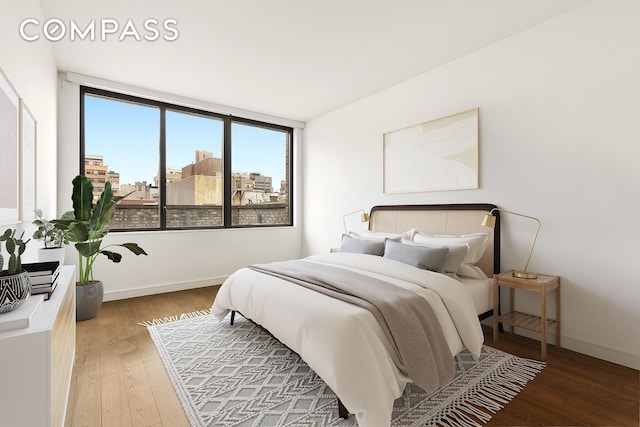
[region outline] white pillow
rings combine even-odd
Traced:
[[[449,248],[449,252],[441,269],[443,273],[452,273],[456,274],[460,268],[469,250],[469,243],[465,243],[457,246],[446,246]],[[410,241],[406,239],[402,239],[402,243],[414,246],[419,246],[432,248],[443,247],[439,246],[431,245]]]
[[[400,239],[406,239],[411,240],[415,231],[416,230],[411,229],[401,233],[380,232],[376,232],[365,230],[360,233],[350,232],[349,235],[351,237],[369,240],[374,240],[383,241],[388,238],[393,240],[400,241]]]
[[[457,236],[451,235],[433,235],[417,231],[416,231],[413,238],[413,242],[427,244],[435,246],[459,246],[465,244],[469,244],[469,249],[462,263],[469,264],[474,264],[479,261],[487,247],[489,242],[489,233],[476,233]]]
[[[486,274],[477,266],[469,264],[462,264],[458,270],[457,275],[471,278],[480,279],[487,279]]]

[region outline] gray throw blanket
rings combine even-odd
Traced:
[[[412,292],[381,280],[345,269],[301,260],[288,261],[249,266],[253,270],[274,276],[369,310],[379,323],[388,340],[387,347],[391,356],[401,371],[410,377],[414,383],[429,393],[450,382],[455,374],[454,358],[452,357],[441,327],[431,306],[423,297]]]

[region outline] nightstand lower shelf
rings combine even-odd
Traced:
[[[513,311],[505,314],[499,317],[499,322],[505,325],[509,325],[512,327],[519,327],[531,331],[541,333],[543,330],[541,317],[516,311]],[[548,318],[546,322],[547,329],[556,327],[557,321]]]

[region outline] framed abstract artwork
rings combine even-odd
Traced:
[[[11,224],[19,222],[20,203],[19,152],[19,99],[18,95],[11,85],[5,74],[0,69],[0,224]]]
[[[37,139],[37,123],[33,116],[21,98],[20,103],[20,192],[21,199],[20,206],[20,219],[24,222],[29,222],[33,221],[35,217],[34,213],[36,206],[36,161]]]
[[[479,109],[471,110],[386,133],[383,137],[383,191],[386,194],[471,189],[478,189],[478,121]]]

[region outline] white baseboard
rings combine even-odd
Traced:
[[[216,277],[194,281],[186,282],[172,283],[147,287],[133,288],[110,292],[105,292],[103,301],[110,301],[164,293],[210,286],[223,283],[227,279],[228,275],[223,277]]]
[[[634,369],[640,370],[640,355],[634,355],[621,350],[608,348],[598,344],[577,339],[563,335],[561,338],[561,347],[570,350],[593,357],[607,361]],[[540,341],[540,335],[520,328],[516,328],[516,334]],[[550,332],[547,341],[550,344],[555,344],[555,334]],[[509,330],[509,326],[505,326],[505,330]]]
[[[634,355],[621,350],[608,348],[598,344],[563,336],[562,339],[562,347],[584,354],[638,370],[640,370],[640,355]]]

